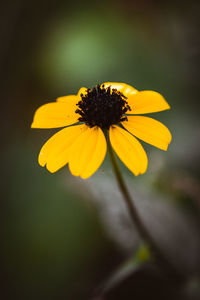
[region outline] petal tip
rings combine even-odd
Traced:
[[[140,174],[140,175],[144,175],[147,171],[147,167],[146,169],[141,171]]]
[[[165,151],[169,150],[168,149],[169,144],[168,144],[162,149]]]
[[[35,122],[34,121],[32,122],[30,127],[33,128],[37,128],[35,126]]]
[[[49,167],[47,163],[46,168],[46,169],[52,174],[56,172],[58,170],[54,168],[51,168],[50,165]]]
[[[88,176],[83,176],[85,175],[81,176],[80,175],[81,179],[85,180],[89,179],[92,175]]]
[[[40,154],[38,157],[38,164],[42,167],[44,167],[46,163],[46,161],[44,161],[42,156]]]

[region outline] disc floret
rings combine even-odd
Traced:
[[[120,123],[121,122],[127,120],[127,118],[125,115],[128,110],[131,110],[126,100],[127,98],[120,92],[116,89],[111,89],[110,86],[106,88],[103,86],[98,85],[91,89],[87,89],[87,93],[85,95],[81,94],[81,101],[78,102],[77,105],[79,108],[75,112],[80,115],[78,121],[83,122],[90,127],[98,126],[102,129],[108,129],[111,125]]]

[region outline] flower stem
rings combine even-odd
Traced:
[[[142,221],[135,205],[133,201],[132,200],[121,173],[117,162],[115,153],[114,153],[110,143],[108,140],[108,151],[112,165],[117,181],[120,190],[123,196],[123,198],[126,204],[133,222],[137,229],[141,237],[150,251],[153,256],[153,257],[157,262],[165,271],[170,277],[173,276],[173,280],[175,277],[179,282],[182,276],[180,274],[163,254],[159,247],[156,244],[147,230]]]

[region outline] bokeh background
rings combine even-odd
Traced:
[[[0,3],[0,60],[1,128],[2,139],[1,154],[1,208],[0,212],[1,252],[1,284],[0,295],[1,299],[49,299],[98,299],[98,290],[114,271],[133,254],[140,242],[135,229],[132,225],[117,188],[108,158],[96,174],[86,181],[72,177],[66,167],[52,175],[38,165],[37,156],[42,144],[55,132],[51,130],[31,130],[30,126],[34,112],[40,105],[54,100],[59,96],[76,93],[81,86],[91,87],[98,83],[109,81],[125,82],[139,89],[156,90],[163,94],[172,107],[170,111],[159,113],[154,116],[169,127],[174,138],[167,153],[144,144],[149,156],[149,167],[146,174],[136,178],[125,167],[120,164],[142,217],[157,242],[172,262],[189,278],[189,282],[180,291],[156,272],[148,268],[128,271],[112,289],[105,295],[105,299],[146,299],[150,297],[157,299],[199,299],[200,241],[199,219],[200,209],[199,161],[200,155],[199,86],[199,71],[198,60],[200,52],[199,33],[199,1],[115,0],[111,1],[23,0],[7,0]]]

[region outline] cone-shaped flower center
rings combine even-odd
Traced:
[[[82,100],[78,102],[77,106],[80,108],[75,111],[80,115],[79,120],[81,122],[83,122],[90,127],[97,126],[103,129],[109,129],[110,125],[117,124],[128,119],[124,114],[129,110],[131,110],[127,103],[126,98],[123,94],[115,89],[111,89],[110,87],[106,88],[103,86],[97,85],[92,89],[88,89],[85,95],[81,94]]]

